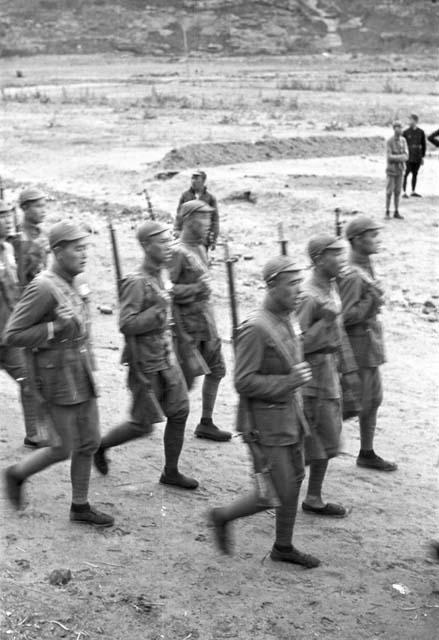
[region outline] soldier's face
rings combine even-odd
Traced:
[[[43,221],[45,216],[46,200],[43,198],[26,203],[24,210],[26,219],[33,224],[41,224]]]
[[[286,272],[284,273],[280,273],[276,278],[272,293],[280,307],[290,312],[294,310],[298,304],[302,289],[302,276],[300,272]]]
[[[359,238],[360,248],[362,252],[367,255],[378,253],[380,249],[380,245],[379,230],[370,230],[363,233]]]
[[[154,263],[158,265],[162,265],[168,263],[172,257],[171,244],[172,239],[169,231],[165,231],[149,238],[149,240],[143,245],[145,252]]]
[[[204,186],[204,178],[201,176],[192,176],[191,181],[191,186],[193,190],[197,191],[201,191]]]
[[[323,269],[327,274],[330,278],[336,278],[340,273],[345,261],[344,250],[342,249],[331,249],[324,251],[320,259],[320,263]]]
[[[402,134],[402,127],[400,126],[395,126],[394,129],[394,134],[396,138],[400,137]]]
[[[190,215],[187,225],[188,224],[194,238],[200,242],[204,242],[207,238],[210,229],[211,219],[210,215],[202,214],[195,214]]]
[[[54,249],[55,258],[62,270],[73,277],[84,271],[87,259],[87,243],[85,239],[81,239],[64,243]]]

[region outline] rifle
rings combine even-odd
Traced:
[[[150,382],[142,371],[137,358],[137,354],[138,350],[135,336],[127,336],[126,339],[129,355],[129,361],[132,371],[139,382],[143,387],[145,391],[144,399],[147,410],[147,416],[152,424],[164,421],[164,416],[156,397]],[[117,291],[119,302],[121,297],[121,289],[122,275],[118,247],[116,232],[112,224],[111,217],[108,215],[108,229],[109,229],[115,270]]]
[[[281,251],[281,255],[286,256],[288,255],[288,249],[287,251],[288,244],[288,240],[284,237],[283,223],[279,221],[278,226],[278,242],[280,246]]]
[[[248,427],[242,431],[244,440],[249,448],[253,462],[255,483],[259,500],[262,506],[269,508],[273,508],[277,507],[281,504],[272,480],[270,466],[261,448],[257,431],[255,427],[249,399],[241,395],[240,400],[247,416]],[[228,288],[232,323],[232,344],[235,349],[238,327],[238,314],[235,285],[234,276],[234,264],[238,258],[230,256],[227,240],[224,245],[225,262],[227,271]]]
[[[153,210],[152,203],[147,189],[145,187],[143,190],[147,204],[148,211],[149,217],[151,220],[155,220],[156,216]]]

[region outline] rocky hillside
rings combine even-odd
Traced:
[[[309,53],[323,51],[376,52],[425,51],[439,46],[439,2],[433,0],[149,0],[0,0],[0,56],[20,55],[124,51],[142,55],[171,56],[216,54],[231,55]]]

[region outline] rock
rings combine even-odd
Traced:
[[[243,257],[243,258],[245,261],[249,261],[254,259],[254,256],[250,254],[245,254]]]
[[[72,577],[71,569],[55,569],[50,573],[49,578],[49,584],[56,586],[64,585],[71,581]]]
[[[113,310],[111,307],[103,305],[99,305],[98,308],[101,314],[107,315],[111,315],[113,314]]]
[[[424,303],[424,306],[425,308],[436,309],[436,305],[430,300],[426,300]]]
[[[179,173],[179,171],[175,171],[169,170],[167,171],[163,171],[158,173],[153,176],[157,179],[162,180],[166,180],[171,179]]]

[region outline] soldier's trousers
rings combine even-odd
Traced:
[[[155,395],[167,419],[164,434],[165,463],[167,471],[176,471],[180,454],[183,446],[185,426],[189,412],[189,402],[186,384],[179,365],[173,365],[163,370],[145,374],[150,382]],[[134,439],[149,435],[154,427],[149,419],[144,386],[138,380],[133,372],[129,370],[128,385],[132,394],[131,416],[129,420],[119,425],[106,434],[102,439],[101,446],[105,448],[114,447]]]
[[[23,350],[22,348],[1,345],[0,348],[0,368],[2,368],[19,384],[25,427],[26,437],[31,440],[36,441],[39,436],[39,426],[43,424],[44,420],[44,412],[38,405],[32,393],[27,380],[26,363]]]
[[[85,402],[72,405],[57,405],[48,403],[46,407],[52,428],[54,432],[53,444],[32,453],[14,466],[14,472],[18,478],[23,480],[55,463],[66,459],[71,455],[72,502],[76,504],[85,504],[87,500],[90,475],[93,456],[99,446],[100,441],[98,408],[95,396],[90,398]]]
[[[383,399],[383,392],[381,376],[379,367],[361,367],[358,372],[361,383],[361,410],[360,415],[361,449],[372,449],[372,443],[377,421],[377,413]]]
[[[301,484],[305,475],[303,447],[302,442],[285,446],[261,447],[271,466],[272,480],[282,505],[276,509],[276,544],[283,547],[291,545]],[[221,509],[221,516],[228,521],[254,514],[267,509],[268,508],[261,505],[256,491]]]

